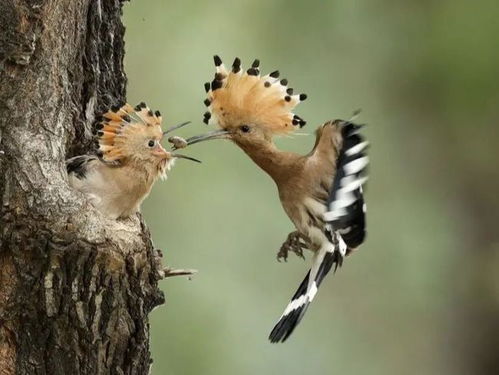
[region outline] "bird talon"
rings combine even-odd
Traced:
[[[288,255],[288,251],[284,249],[281,249],[278,253],[276,258],[279,263],[282,263],[282,261],[287,262]]]
[[[296,255],[304,260],[305,260],[305,257],[302,249],[301,248],[294,251]]]
[[[303,252],[303,248],[300,246],[294,246],[294,247],[290,249],[293,253],[295,253],[298,257],[303,259],[304,261],[305,259],[305,257]]]
[[[280,263],[282,258],[287,263],[289,252],[293,252],[299,257],[305,260],[305,256],[304,255],[303,250],[307,246],[301,241],[302,239],[301,235],[296,231],[289,234],[286,239],[282,245],[276,257]]]

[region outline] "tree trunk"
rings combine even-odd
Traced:
[[[165,301],[157,282],[161,278],[160,253],[154,249],[149,233],[140,216],[120,221],[109,220],[97,212],[82,195],[68,187],[65,162],[68,157],[89,152],[93,149],[92,128],[97,113],[112,105],[124,102],[126,79],[123,71],[124,29],[120,19],[122,3],[118,0],[1,0],[0,8],[0,374],[148,374],[150,365],[148,312]]]

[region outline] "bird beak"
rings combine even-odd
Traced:
[[[174,158],[178,158],[185,159],[199,163],[203,163],[199,160],[185,155],[179,154],[172,154],[170,155]]]
[[[152,153],[153,155],[162,159],[169,159],[171,158],[171,154],[164,149],[161,145],[157,145],[152,151]]]
[[[163,135],[165,135],[184,126],[190,124],[190,121],[188,121],[171,127],[165,131],[164,130]]]
[[[176,154],[166,151],[163,147],[159,145],[160,146],[155,149],[154,148],[153,155],[154,155],[162,159],[166,159],[169,160],[173,158],[178,158],[190,160],[196,162],[201,163],[201,161],[197,159],[181,154]]]
[[[194,136],[187,139],[186,138],[187,145],[191,145],[197,143],[209,140],[218,139],[226,139],[230,137],[230,132],[225,130],[215,130],[217,131],[212,131],[205,134]]]

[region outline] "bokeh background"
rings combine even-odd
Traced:
[[[308,262],[292,256],[287,263],[278,263],[274,256],[292,226],[282,209],[273,182],[238,149],[224,140],[192,146],[188,153],[203,160],[202,166],[179,160],[167,182],[156,185],[143,210],[157,247],[163,249],[169,266],[195,268],[201,272],[191,281],[179,278],[161,281],[168,303],[152,312],[153,374],[499,374],[499,195],[499,5],[496,0],[484,1],[439,0],[411,1],[369,0],[317,1],[263,0],[241,1],[132,1],[125,6],[128,94],[130,102],[143,101],[165,114],[168,125],[191,119],[194,124],[178,133],[185,136],[209,130],[202,122],[204,92],[203,85],[214,73],[212,55],[219,54],[229,65],[236,55],[248,66],[255,57],[261,59],[263,72],[279,69],[295,89],[310,96],[296,111],[309,122],[303,130],[311,135],[276,140],[281,148],[306,153],[313,145],[315,127],[329,119],[348,118],[357,107],[363,110],[359,121],[369,123],[366,133],[371,142],[371,178],[368,185],[368,242],[333,276],[328,277],[301,325],[285,345],[271,345],[267,340],[268,333],[308,269]]]

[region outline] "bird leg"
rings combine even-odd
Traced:
[[[277,259],[280,263],[282,258],[286,262],[290,251],[295,253],[298,256],[304,259],[303,249],[306,249],[306,242],[302,235],[297,231],[295,231],[290,233],[285,241],[281,246],[280,250],[277,254]]]

